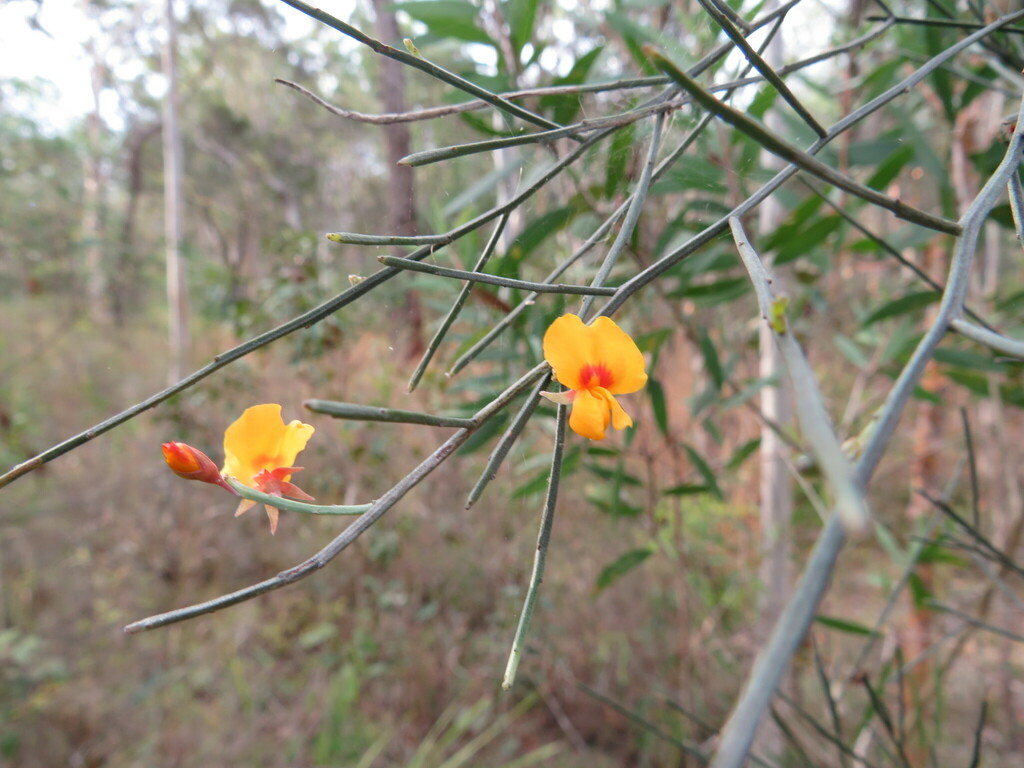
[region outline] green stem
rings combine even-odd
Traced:
[[[503,679],[502,688],[506,690],[510,689],[514,683],[522,654],[525,640],[536,604],[540,585],[543,579],[547,551],[553,524],[558,491],[560,481],[568,408],[559,405],[556,419],[555,440],[548,489],[541,520],[533,569],[527,593]]]
[[[509,426],[496,445],[489,457],[485,468],[467,497],[464,508],[468,510],[477,502],[486,487],[495,476],[499,468],[515,441],[519,436],[538,405],[541,391],[550,383],[550,373],[543,377],[529,394]]]
[[[382,235],[374,235],[359,233],[340,232],[327,234],[326,238],[335,243],[375,246],[414,246],[445,245],[451,242],[451,234],[412,236]]]
[[[370,509],[373,503],[358,505],[321,505],[306,503],[263,493],[243,484],[234,478],[228,476],[225,481],[243,498],[274,507],[280,510],[316,515],[347,516],[359,515]]]
[[[403,257],[381,256],[377,259],[385,266],[444,277],[490,284],[514,289],[532,291],[536,293],[554,293],[572,295],[587,295],[610,296],[615,295],[616,289],[599,287],[531,282],[482,273],[443,267],[431,264],[410,261]]]
[[[451,427],[471,429],[477,427],[473,419],[465,418],[440,416],[428,413],[317,399],[309,399],[304,402],[304,407],[313,412],[343,419],[363,421],[418,424],[439,427]]]

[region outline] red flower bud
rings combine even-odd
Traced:
[[[180,442],[169,442],[162,444],[162,449],[165,460],[170,469],[181,478],[214,484],[224,488],[233,494],[238,495],[226,482],[220,473],[216,465],[205,453],[187,444]]]

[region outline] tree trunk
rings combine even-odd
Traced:
[[[117,264],[110,277],[111,312],[116,325],[123,325],[131,311],[135,309],[138,302],[132,300],[135,295],[132,287],[140,284],[138,272],[139,265],[135,255],[135,236],[138,205],[142,192],[142,160],[145,143],[161,129],[160,123],[133,126],[126,141],[128,181],[127,198],[117,250]]]
[[[416,235],[416,212],[413,169],[408,166],[399,165],[398,161],[410,153],[410,133],[407,123],[392,123],[383,127],[389,173],[388,182],[388,233],[403,236]],[[379,62],[378,88],[383,109],[387,113],[406,112],[404,66],[398,62],[381,56]],[[416,291],[410,290],[401,310],[405,332],[404,353],[407,358],[418,358],[425,350],[421,301]],[[377,34],[380,39],[389,44],[399,44],[400,34],[392,5],[386,0],[373,0]]]
[[[173,0],[166,0],[166,20],[168,37],[163,59],[163,66],[168,88],[164,102],[163,146],[165,211],[165,254],[169,341],[168,378],[171,383],[178,381],[184,372],[189,342],[188,314],[188,295],[184,265],[181,255],[181,239],[182,194],[181,190],[182,144],[178,122],[177,41]]]
[[[91,37],[86,44],[86,50],[90,61],[92,97],[92,108],[86,118],[86,153],[84,173],[82,233],[85,289],[90,314],[97,323],[108,319],[106,266],[104,262],[103,232],[104,206],[106,183],[102,158],[102,144],[103,124],[100,112],[100,95],[103,88],[104,67],[95,37]]]

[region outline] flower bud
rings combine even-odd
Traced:
[[[165,460],[170,469],[181,478],[214,484],[224,488],[233,494],[237,493],[225,482],[215,463],[203,452],[187,444],[180,442],[169,442],[162,444],[162,449]]]

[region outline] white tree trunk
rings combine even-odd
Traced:
[[[163,59],[163,68],[167,83],[163,112],[163,142],[165,217],[165,252],[169,342],[168,376],[171,383],[178,381],[184,373],[189,342],[187,287],[184,265],[181,255],[182,181],[182,146],[178,117],[177,48],[176,23],[173,0],[166,0],[167,42]]]

